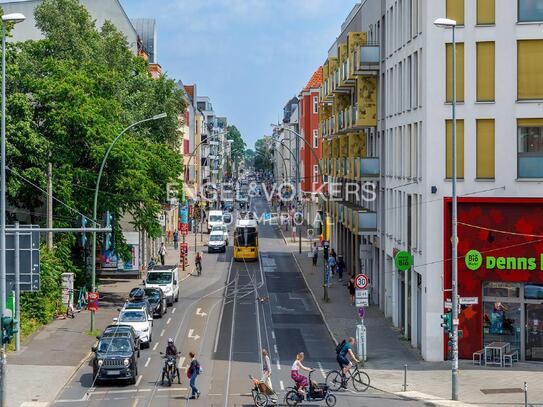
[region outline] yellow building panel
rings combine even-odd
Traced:
[[[460,102],[464,101],[464,43],[456,43],[456,100]],[[446,44],[446,102],[452,102],[452,82],[453,78],[452,71],[452,44]]]
[[[476,123],[476,132],[477,130],[476,139],[476,178],[481,179],[495,179],[495,121],[492,119],[479,119]]]
[[[464,120],[457,120],[456,139],[456,143],[457,149],[456,154],[457,178],[464,178]],[[452,120],[446,120],[446,178],[452,178]]]
[[[543,118],[525,118],[521,119],[517,119],[517,126],[520,127],[543,127]]]
[[[539,62],[543,60],[543,40],[519,40],[517,43],[517,98],[520,100],[534,100],[543,99],[543,71]]]
[[[359,46],[367,42],[366,41],[367,36],[365,32],[349,32],[347,38],[347,44],[348,52],[351,53]]]
[[[446,0],[446,17],[456,21],[457,25],[464,25],[464,0]],[[467,0],[471,3],[473,0]]]
[[[357,126],[364,126],[373,127],[377,126],[377,76],[360,76],[357,80],[357,96],[358,102],[357,123],[356,121]]]
[[[495,0],[477,0],[477,25],[484,25],[495,24]]]
[[[477,58],[477,84],[476,95],[477,101],[495,101],[495,42],[477,42],[476,46]]]
[[[356,158],[362,158],[367,156],[367,137],[365,132],[356,132],[358,133],[353,133],[349,135],[349,156]]]

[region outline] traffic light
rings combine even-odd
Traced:
[[[441,323],[441,327],[443,328],[446,333],[451,332],[452,332],[452,314],[453,313],[449,312],[445,314],[440,315],[443,322]]]
[[[110,233],[106,233],[104,241],[104,246],[105,250],[111,250],[113,247],[113,234],[112,232]],[[107,211],[104,216],[104,226],[113,228],[113,214],[112,214],[108,211]]]
[[[78,242],[80,247],[84,248],[86,247],[87,239],[86,233],[81,232],[83,233],[79,233],[78,238]],[[88,224],[89,221],[85,216],[81,215],[80,220],[80,227],[82,228],[86,228]]]
[[[13,338],[14,334],[18,332],[18,321],[8,316],[3,316],[1,319],[1,326],[2,344],[4,345],[10,342]]]

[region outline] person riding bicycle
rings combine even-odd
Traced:
[[[352,360],[357,363],[359,363],[359,361],[353,353],[352,348],[355,343],[355,339],[352,337],[347,338],[349,339],[343,341],[339,346],[338,344],[337,353],[337,360],[340,366],[340,368],[344,377],[352,367],[352,363],[347,356]]]
[[[198,273],[199,274],[200,274],[202,270],[202,266],[201,261],[202,261],[202,257],[200,252],[198,252],[196,253],[195,262],[195,266]]]
[[[308,378],[305,376],[299,373],[299,369],[311,372],[313,369],[304,366],[302,362],[303,362],[305,356],[303,352],[297,353],[296,359],[293,364],[291,370],[291,377],[296,384],[296,388],[301,394],[305,394],[305,389],[309,384]]]

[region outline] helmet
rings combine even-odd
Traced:
[[[172,338],[169,338],[168,341],[168,343],[172,343],[173,345],[173,341],[174,342]]]

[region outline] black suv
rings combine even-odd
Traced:
[[[137,356],[140,357],[141,343],[139,336],[135,329],[130,325],[116,324],[118,325],[112,324],[114,325],[108,325],[104,330],[102,335],[110,334],[109,335],[117,333],[124,333],[129,334],[133,341],[135,348],[137,352]],[[101,338],[101,336],[96,337],[99,341]]]
[[[97,384],[103,381],[115,381],[120,380],[127,381],[131,384],[135,384],[138,376],[137,357],[137,351],[134,345],[133,339],[129,333],[108,333],[102,335],[97,345],[92,349],[95,354],[93,361],[93,376]]]
[[[144,291],[147,299],[151,306],[151,311],[152,315],[161,318],[167,311],[167,303],[166,298],[162,290],[158,288],[145,288]]]

